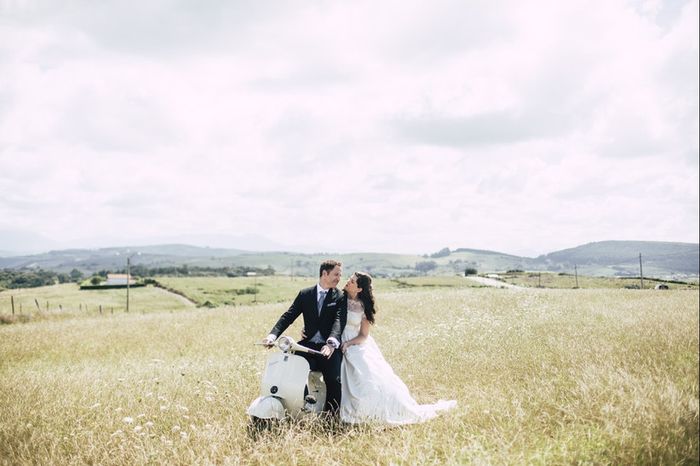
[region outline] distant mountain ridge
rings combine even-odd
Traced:
[[[319,262],[325,258],[332,257],[342,260],[346,271],[365,270],[380,276],[398,276],[424,273],[439,274],[462,274],[466,268],[474,268],[481,272],[496,272],[516,269],[530,271],[547,271],[602,276],[635,276],[639,274],[639,254],[641,254],[644,276],[664,278],[697,277],[700,273],[700,248],[698,243],[635,241],[601,241],[556,251],[534,258],[524,257],[493,251],[465,248],[450,250],[446,248],[438,254],[424,255],[377,253],[330,254],[324,253],[308,254],[289,252],[257,252],[234,249],[201,247],[184,244],[169,244],[133,247],[118,247],[94,249],[69,249],[22,256],[0,257],[0,268],[18,269],[33,268],[65,272],[77,269],[85,273],[92,273],[102,270],[124,270],[127,257],[131,257],[131,264],[150,267],[196,266],[205,267],[231,267],[235,266],[272,267],[280,274],[316,276]]]

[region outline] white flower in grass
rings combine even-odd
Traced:
[[[143,429],[143,427],[139,425],[138,425],[134,427],[134,432],[137,433],[141,432]]]
[[[132,424],[134,420],[132,417],[125,417],[121,420],[125,423],[128,424]]]
[[[188,437],[189,437],[187,432],[183,431],[179,433],[181,434],[180,435],[182,439],[188,439]]]
[[[145,423],[145,426],[146,428],[150,428],[154,426],[154,423],[150,421],[149,421]]]
[[[146,414],[142,413],[138,415],[137,418],[138,419],[144,418],[146,416],[144,415]]]
[[[160,411],[163,412],[168,410],[170,408],[166,405],[160,405]]]
[[[172,428],[172,432],[175,433],[180,431],[181,429],[179,425],[174,425]]]

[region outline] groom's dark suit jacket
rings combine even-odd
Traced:
[[[270,332],[278,337],[294,322],[299,315],[303,313],[304,323],[304,331],[307,336],[305,340],[310,340],[319,330],[324,342],[331,336],[341,343],[341,335],[347,321],[347,302],[343,294],[336,288],[331,289],[327,294],[319,316],[317,308],[317,288],[313,286],[300,291],[291,306],[280,318]]]

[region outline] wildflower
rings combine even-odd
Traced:
[[[172,428],[172,432],[175,433],[180,431],[181,429],[179,425],[174,425]]]
[[[153,427],[154,423],[150,421],[149,421],[145,423],[146,428],[149,428]]]
[[[125,417],[121,420],[125,423],[128,424],[132,424],[133,422],[133,418],[131,417]]]
[[[141,432],[143,429],[143,427],[139,425],[138,425],[134,427],[134,432],[137,433]]]

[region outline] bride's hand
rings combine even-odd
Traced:
[[[350,346],[353,346],[348,343],[350,342],[343,342],[341,346],[341,349],[342,353],[345,353]]]

